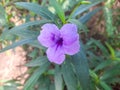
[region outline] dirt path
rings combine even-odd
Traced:
[[[8,52],[0,53],[0,81],[1,85],[2,85],[1,81],[10,80],[10,79],[14,79],[19,76],[26,72],[27,68],[28,67],[23,66],[26,62],[26,53],[21,47],[17,47],[14,51],[12,50],[6,51]]]

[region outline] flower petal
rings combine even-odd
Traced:
[[[50,47],[54,45],[55,45],[55,43],[54,38],[55,40],[58,36],[59,38],[60,32],[56,25],[54,24],[46,24],[42,26],[42,30],[39,36],[38,35],[38,40],[42,45],[46,47]]]
[[[77,40],[77,39],[79,36],[77,33],[77,28],[75,24],[66,24],[61,28],[60,33],[61,31],[61,36],[63,39],[63,43],[68,45],[72,43]]]
[[[53,62],[57,64],[62,64],[65,59],[65,57],[64,53],[63,48],[59,46],[58,48],[56,44],[55,46],[51,47],[48,48],[46,54],[47,52],[47,56],[50,62]]]
[[[80,47],[79,40],[75,41],[73,44],[69,45],[63,45],[64,50],[65,54],[72,55],[77,54],[75,53],[79,52]]]

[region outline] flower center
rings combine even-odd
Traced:
[[[58,46],[62,46],[63,42],[63,38],[59,36],[54,35],[56,34],[50,34],[52,35],[51,40],[54,41],[57,46],[58,48]]]
[[[56,43],[59,47],[60,46],[63,44],[63,38],[59,38]]]

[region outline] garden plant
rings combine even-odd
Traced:
[[[17,46],[21,46],[27,51],[30,46],[33,51],[27,52],[27,56],[31,59],[24,65],[29,68],[24,75],[28,74],[29,75],[22,86],[17,79],[13,80],[6,81],[4,86],[2,86],[2,90],[19,90],[19,87],[22,87],[22,90],[120,90],[120,1],[118,0],[1,0],[0,3],[0,44],[2,47],[0,53],[7,51],[7,50],[16,48]],[[15,15],[19,17],[19,19],[23,21],[21,25],[16,25],[10,21],[11,18],[15,16]],[[12,10],[15,11],[13,14]]]

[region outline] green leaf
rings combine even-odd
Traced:
[[[112,64],[113,61],[111,60],[106,60],[104,61],[97,66],[96,67],[94,70],[95,72],[99,70],[103,69],[108,66]]]
[[[119,63],[115,65],[107,70],[104,71],[102,76],[100,78],[101,80],[105,80],[115,78],[115,77],[120,75],[120,67]]]
[[[90,12],[89,12],[86,14],[82,16],[78,19],[80,22],[84,24],[88,22],[88,19],[89,21],[92,17],[93,16],[99,11],[101,10],[101,8],[97,8],[95,9]]]
[[[99,41],[94,39],[90,39],[90,42],[94,44],[99,48],[100,48],[100,49],[104,55],[108,56],[109,54],[109,53],[106,47]]]
[[[41,45],[38,41],[36,37],[36,41],[35,39],[34,41],[29,43],[29,45],[35,47],[45,50],[46,48]]]
[[[54,88],[56,87],[54,86],[56,85],[52,84],[51,83],[50,88],[49,90],[58,90]]]
[[[16,35],[22,38],[27,38],[34,37],[38,38],[36,37],[38,36],[40,31],[36,31],[28,30],[20,30],[16,31],[13,32],[12,30],[13,33],[12,34]]]
[[[57,14],[61,20],[64,25],[65,23],[65,15],[63,10],[62,9],[62,8],[59,3],[55,0],[50,0],[50,3],[54,8]]]
[[[107,82],[112,84],[116,83],[120,83],[120,78],[118,77],[114,77],[116,78],[107,79]]]
[[[6,23],[6,16],[5,18],[6,13],[3,7],[3,6],[0,5],[0,26],[4,26]]]
[[[41,75],[45,72],[50,64],[51,63],[47,62],[43,64],[38,68],[37,69],[31,76],[27,81],[24,86],[24,89],[22,90],[34,90],[33,87],[38,80]]]
[[[4,89],[2,90],[17,90],[17,86],[4,86]],[[1,89],[0,88],[0,90],[1,90]]]
[[[89,69],[90,75],[96,84],[98,84],[100,82],[99,77],[98,75],[97,77],[97,75],[94,71],[90,70]]]
[[[91,7],[92,7],[102,2],[104,0],[101,0],[93,2],[91,4],[87,5],[80,5],[80,7],[78,7],[72,15],[73,18],[87,10]]]
[[[10,33],[14,33],[12,32],[16,31],[27,28],[27,27],[35,25],[43,25],[43,24],[51,22],[50,20],[36,20],[38,21],[33,21],[25,23],[21,25],[15,27],[11,29],[10,28]]]
[[[26,64],[24,64],[28,67],[33,67],[40,66],[48,62],[48,60],[46,56],[40,56],[34,60],[31,61]]]
[[[56,64],[55,71],[55,77],[54,75],[55,81],[55,90],[63,90],[63,82],[62,77],[61,68],[57,65]]]
[[[0,53],[10,49],[12,49],[18,46],[32,42],[37,38],[26,38],[28,39],[24,39],[14,43],[13,44],[6,47],[1,50],[0,49]]]
[[[63,65],[62,63],[62,73],[65,83],[67,87],[67,90],[77,90],[78,86],[77,85],[77,77],[76,79],[75,75],[73,71],[73,68],[71,64],[69,59],[67,59]]]
[[[83,90],[90,90],[90,83],[89,70],[87,60],[87,58],[84,50],[83,47],[82,43],[80,44],[81,46],[80,52],[73,56],[72,57],[72,62],[76,71],[76,74],[79,79],[81,85]]]
[[[91,4],[91,2],[89,1],[82,1],[79,3],[84,4]]]
[[[88,49],[87,48],[87,52],[86,52],[89,57],[88,60],[89,58],[89,65],[92,69],[92,67],[97,67],[95,66],[99,65],[100,62],[104,60],[104,57],[102,56],[97,57],[99,56],[97,55],[93,52]]]
[[[50,90],[50,78],[46,76],[41,77],[43,76],[41,76],[38,82],[39,83],[38,88],[37,90]]]
[[[39,33],[35,31],[25,30],[23,30],[29,27],[29,26],[38,25],[42,25],[48,22],[52,22],[48,20],[40,20],[38,21],[34,21],[26,23],[23,24],[15,27],[9,30],[7,30],[4,32],[2,34],[0,38],[0,39],[4,39],[3,40],[7,38],[9,38],[7,37],[11,34],[14,34],[21,37],[25,38],[33,36],[37,36],[38,34]]]
[[[33,52],[31,52],[27,55],[33,59],[33,60],[37,58],[35,57],[39,57],[38,56],[39,49],[35,48],[31,51]]]
[[[22,29],[20,30],[15,29],[17,30],[9,30],[8,32],[4,32],[0,38],[0,40],[6,40],[12,36],[15,36],[13,35],[18,36],[21,38],[29,38],[33,37],[37,39],[37,35],[38,36],[40,31],[35,31]]]
[[[104,13],[106,24],[105,23],[106,27],[106,31],[108,36],[113,37],[115,30],[116,30],[118,29],[114,26],[113,21],[113,14],[111,8],[112,10],[112,5],[114,2],[114,0],[109,0],[111,1],[107,0],[105,3],[104,9]]]
[[[47,9],[43,7],[42,7],[36,3],[22,2],[19,2],[15,3],[15,4],[29,10],[35,13],[36,14],[40,15],[40,16],[50,20],[54,20],[55,19],[55,15],[53,14]]]
[[[105,42],[105,43],[109,50],[111,54],[111,57],[114,58],[116,57],[115,52],[111,45],[109,43]]]
[[[100,81],[100,85],[105,89],[103,90],[112,90],[112,88],[105,83],[106,82]]]
[[[4,87],[2,86],[0,86],[0,90],[4,90]]]

